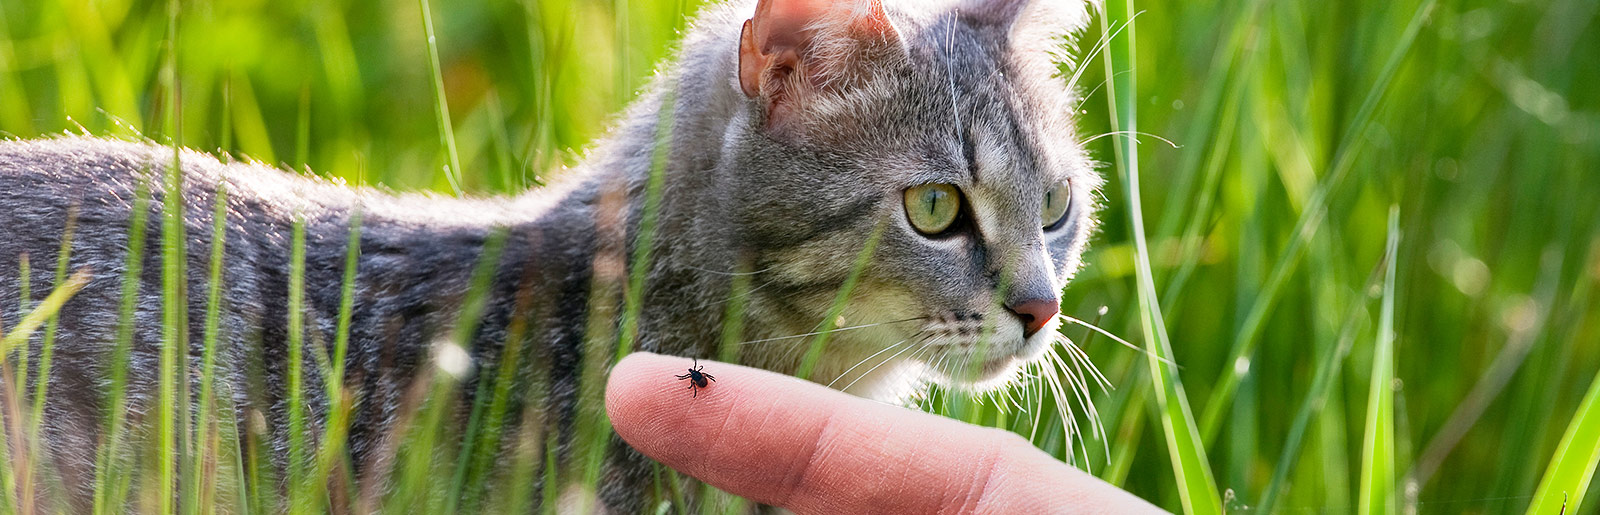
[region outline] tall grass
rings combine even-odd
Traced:
[[[1087,96],[1078,108],[1080,129],[1107,176],[1102,225],[1084,269],[1064,293],[1062,311],[1139,344],[1137,352],[1069,324],[1062,330],[1104,374],[1110,387],[1035,381],[993,399],[938,392],[926,406],[953,417],[1017,431],[1045,451],[1174,511],[1576,512],[1594,508],[1600,356],[1600,312],[1592,292],[1600,283],[1600,77],[1600,0],[1267,2],[1109,1],[1083,39],[1081,65],[1066,72]],[[700,0],[484,0],[435,5],[372,1],[191,3],[159,0],[0,0],[0,132],[19,137],[85,131],[235,153],[354,182],[467,194],[513,194],[564,172],[645,83]],[[187,356],[163,355],[157,418],[131,421],[124,408],[135,301],[141,293],[184,307],[189,295],[206,295],[200,377],[214,366],[218,259],[206,270],[181,270],[182,259],[165,259],[163,292],[137,291],[146,255],[184,256],[180,205],[162,200],[174,177],[152,173],[136,198],[120,292],[122,306],[106,397],[105,439],[97,451],[95,513],[115,513],[132,502],[155,511],[215,504],[250,511],[404,508],[432,512],[553,507],[560,491],[532,486],[574,480],[593,488],[608,427],[602,417],[581,420],[590,462],[576,470],[556,470],[555,435],[507,420],[515,384],[536,400],[549,384],[514,367],[544,358],[527,322],[513,320],[499,370],[483,370],[467,427],[451,428],[432,399],[464,386],[441,374],[416,399],[395,463],[396,492],[359,492],[338,449],[355,394],[342,386],[360,222],[352,224],[336,341],[295,344],[305,381],[323,381],[333,419],[293,432],[303,462],[280,499],[265,454],[269,435],[228,423],[232,402],[207,381],[189,393]],[[51,314],[87,279],[64,266],[33,255],[26,277],[0,277],[22,297],[0,299],[1,312],[21,312],[0,338],[7,400],[0,485],[10,492],[52,492],[50,465],[28,449],[36,403],[58,389],[30,380],[49,368]],[[626,302],[592,307],[594,318],[614,320],[642,310],[638,277],[623,275],[596,286]],[[741,355],[742,292],[754,287],[746,268],[735,272],[721,357]],[[630,350],[633,327],[596,327],[584,351],[607,356]],[[662,475],[663,510],[680,510],[677,476]],[[595,403],[605,363],[594,360],[581,395]],[[151,197],[162,202],[161,236],[144,234]],[[1064,347],[1042,371],[1083,370]],[[22,510],[34,496],[6,495],[0,509]],[[184,309],[168,309],[166,328],[188,327]],[[186,292],[183,277],[211,277],[206,291]],[[616,259],[648,263],[651,244]],[[221,229],[211,231],[212,257],[225,245]],[[819,349],[829,343],[825,327],[808,343]],[[181,344],[188,332],[169,329],[166,341]]]

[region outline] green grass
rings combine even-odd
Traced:
[[[1378,332],[1373,353],[1373,362],[1368,395],[1358,511],[1361,515],[1394,513],[1398,510],[1396,489],[1395,380],[1395,346],[1394,317],[1396,254],[1400,233],[1398,222],[1399,208],[1394,207],[1389,218],[1386,270]]]
[[[1067,73],[1085,93],[1078,124],[1108,178],[1101,226],[1084,269],[1063,295],[1063,313],[1095,323],[1145,349],[1132,350],[1070,323],[1063,328],[1110,383],[1034,382],[993,398],[938,391],[923,405],[942,414],[1019,432],[1044,450],[1173,511],[1353,512],[1366,511],[1585,513],[1594,509],[1600,392],[1600,207],[1600,66],[1600,0],[1268,2],[1109,1],[1081,41],[1082,66]],[[0,133],[23,137],[82,130],[238,154],[349,181],[456,194],[508,194],[536,186],[575,162],[645,83],[701,0],[473,0],[440,5],[375,0],[193,3],[156,0],[0,0]],[[609,428],[602,416],[580,416],[588,462],[574,470],[553,470],[553,435],[505,421],[514,384],[541,399],[548,380],[512,368],[543,357],[536,341],[510,336],[501,369],[486,370],[468,428],[446,427],[432,398],[461,386],[444,376],[412,406],[392,470],[401,490],[358,492],[336,444],[343,438],[350,401],[341,365],[354,298],[350,249],[336,341],[303,341],[302,380],[323,382],[336,416],[325,426],[293,432],[306,467],[292,470],[289,497],[278,498],[257,429],[222,423],[232,406],[207,380],[188,392],[187,359],[163,358],[160,412],[136,428],[123,409],[130,371],[110,369],[106,436],[97,454],[95,513],[117,513],[125,500],[152,511],[214,503],[253,512],[316,512],[338,505],[444,511],[553,505],[553,488],[532,499],[535,480],[598,482],[597,451]],[[51,489],[50,466],[25,448],[38,400],[54,391],[27,379],[52,365],[52,315],[81,279],[62,264],[32,255],[24,299],[0,299],[31,314],[3,333],[4,396],[27,401],[5,417],[0,487]],[[146,235],[142,208],[132,224],[115,353],[126,357],[144,254],[183,255],[175,203],[165,203],[162,236]],[[215,364],[218,280],[190,293],[179,277],[221,277],[216,257],[208,270],[160,269],[167,304],[206,296],[203,373]],[[595,319],[614,320],[642,310],[638,276],[601,277],[595,291],[616,292],[624,305],[594,304]],[[721,356],[741,354],[742,292],[753,288],[747,266],[735,275]],[[635,327],[599,324],[584,345],[593,356],[629,350]],[[1063,349],[1037,370],[1084,373],[1078,355]],[[583,399],[598,403],[605,362],[584,369]],[[133,203],[145,206],[173,177],[152,175]],[[514,436],[517,444],[492,475],[489,449]],[[0,509],[18,511],[32,498],[7,494]],[[168,328],[186,327],[185,310],[166,310]],[[650,244],[616,259],[648,263]],[[667,475],[659,482],[673,500],[680,485]],[[512,335],[536,330],[513,319]],[[202,410],[179,409],[197,394]],[[38,352],[18,352],[31,334]]]
[[[1174,354],[1154,282],[1141,202],[1139,153],[1135,149],[1136,139],[1121,138],[1116,141],[1115,154],[1119,178],[1126,186],[1130,232],[1135,249],[1135,283],[1139,325],[1146,344],[1152,386],[1183,512],[1190,515],[1222,513],[1223,507],[1205,447],[1195,427],[1195,420],[1176,366],[1173,362]],[[1134,37],[1135,6],[1132,0],[1107,3],[1103,24],[1108,43],[1101,48],[1107,77],[1106,94],[1112,132],[1138,134],[1137,101],[1133,100],[1137,70],[1128,65],[1135,60]],[[1121,21],[1121,30],[1115,33],[1110,32]]]

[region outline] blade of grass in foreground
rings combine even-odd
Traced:
[[[159,505],[162,513],[175,513],[174,498],[178,486],[176,464],[181,448],[177,419],[183,411],[178,407],[180,379],[188,374],[180,373],[180,354],[187,355],[187,337],[186,258],[182,187],[183,181],[178,146],[174,139],[173,156],[166,177],[167,186],[163,193],[162,272],[163,325],[159,364],[157,432],[158,444],[154,455],[160,462]]]
[[[4,363],[4,356],[17,347],[25,344],[30,336],[59,312],[60,308],[88,282],[91,276],[87,270],[80,270],[55,289],[46,299],[38,304],[34,309],[21,319],[17,326],[0,338],[0,364]]]
[[[225,185],[219,185],[215,194],[215,208],[213,212],[212,250],[208,280],[207,305],[205,314],[199,400],[196,411],[197,419],[195,425],[197,450],[193,454],[190,476],[203,484],[192,487],[185,511],[199,513],[200,507],[213,505],[216,488],[216,475],[204,473],[208,460],[213,463],[220,461],[217,447],[212,444],[212,423],[211,416],[213,412],[215,364],[219,328],[227,210]]]
[[[498,439],[498,419],[486,424],[493,428],[487,438],[481,435],[485,425],[484,418],[488,409],[491,387],[497,400],[512,379],[521,343],[513,343],[507,338],[503,348],[497,370],[483,368],[475,372],[477,388],[452,477],[450,491],[445,500],[444,513],[475,512],[479,494],[479,487],[468,482],[467,474],[480,452],[490,452],[493,448],[488,441]],[[498,268],[499,258],[509,234],[508,230],[502,229],[492,233],[486,245],[484,257],[475,270],[469,295],[471,299],[466,305],[463,316],[471,316],[474,320],[478,320],[494,290],[493,281]],[[476,351],[471,342],[474,337],[472,332],[464,331],[458,334],[456,341],[471,354]],[[491,384],[490,372],[497,372],[499,380]],[[497,409],[503,414],[503,405]],[[460,509],[464,502],[467,510]]]
[[[39,432],[43,421],[44,405],[48,389],[58,327],[59,316],[51,316],[47,322],[39,353],[39,360],[32,398],[32,409],[30,421],[26,435],[30,435],[27,452],[34,457],[41,456]],[[67,277],[76,225],[77,215],[77,206],[68,207],[65,226],[58,253],[53,285],[63,285]],[[37,478],[30,470],[22,479],[23,483],[19,497],[31,499],[34,495]],[[19,385],[25,383],[26,377],[19,377]],[[26,357],[28,351],[24,349],[21,354]]]
[[[666,164],[672,150],[670,145],[675,113],[676,90],[669,88],[662,92],[658,109],[651,166],[632,249],[628,255],[627,278],[622,284],[623,311],[613,334],[611,328],[597,326],[615,317],[614,307],[606,306],[611,291],[622,277],[597,277],[590,295],[590,324],[586,338],[592,351],[586,349],[583,371],[580,375],[580,402],[603,404],[604,390],[610,367],[632,351],[637,336],[638,318],[643,306],[645,282],[651,263],[659,207],[663,193]],[[599,410],[591,419],[580,421],[578,434],[588,435],[587,452],[583,462],[582,482],[593,491],[597,491],[602,465],[609,448],[612,428],[603,410]],[[616,338],[614,348],[597,348],[608,340],[607,336]],[[615,251],[618,258],[627,251],[626,236],[622,245]],[[615,202],[625,206],[632,201],[619,195]],[[627,228],[611,228],[606,230],[620,232],[619,236],[628,234]],[[574,511],[588,511],[589,507],[581,503]],[[602,357],[608,351],[613,354]]]
[[[468,289],[465,293],[455,325],[451,330],[448,341],[435,342],[430,366],[436,368],[431,378],[431,386],[422,402],[416,424],[403,430],[409,449],[399,467],[401,477],[387,511],[428,511],[451,512],[435,504],[441,501],[452,502],[442,498],[455,483],[446,480],[437,482],[435,474],[445,473],[449,458],[463,459],[471,454],[471,445],[477,436],[469,432],[462,441],[464,447],[443,452],[440,437],[446,437],[445,417],[452,412],[461,382],[471,373],[473,347],[483,315],[494,292],[494,282],[509,235],[508,229],[500,227],[491,230],[485,237],[481,253],[473,269]],[[482,410],[474,408],[474,419],[468,422],[468,427],[476,427]]]
[[[343,444],[348,433],[348,424],[350,417],[350,401],[344,388],[345,362],[347,353],[354,306],[354,292],[360,253],[361,226],[363,222],[363,213],[358,209],[350,216],[344,274],[341,280],[341,295],[330,371],[325,377],[325,387],[329,408],[317,462],[316,477],[329,479],[329,486],[333,484],[335,465],[345,456]]]
[[[14,348],[23,347],[21,352],[25,354],[28,341],[32,334],[49,321],[54,320],[61,307],[89,281],[90,275],[87,270],[80,270],[61,284],[43,301],[19,321],[18,325],[9,334],[0,329],[0,366],[4,366],[6,358]],[[21,413],[18,409],[20,395],[12,395],[23,390],[0,386],[6,392],[7,402],[10,408],[5,415],[7,419],[6,440],[26,439],[9,446],[18,450],[21,455],[15,459],[8,455],[4,466],[16,466],[15,477],[9,474],[5,478],[5,487],[9,489],[18,488],[14,481],[22,481],[21,490],[31,490],[36,473],[31,469],[38,454],[37,439],[23,435],[19,422]],[[19,505],[18,513],[29,513],[32,509],[33,497],[18,498]],[[6,495],[6,507],[10,508],[10,495]],[[41,374],[49,372],[41,369]]]
[[[1581,513],[1582,503],[1600,462],[1600,374],[1597,375],[1569,425],[1546,471],[1527,513],[1533,515],[1567,513]]]
[[[137,181],[128,235],[128,249],[121,279],[121,293],[115,344],[112,355],[109,390],[106,397],[107,415],[103,429],[108,433],[97,456],[96,469],[94,514],[118,513],[123,507],[123,459],[121,446],[126,432],[128,371],[134,331],[134,323],[143,268],[150,197],[150,183],[153,179],[148,172]]]
[[[1398,207],[1392,207],[1388,224],[1389,232],[1386,255],[1390,256],[1387,266],[1377,339],[1374,350],[1368,399],[1359,503],[1359,513],[1363,515],[1396,513],[1395,480],[1395,405],[1393,384],[1395,376],[1394,355],[1394,311],[1396,262],[1395,255],[1399,240]]]
[[[419,4],[425,35],[439,124],[441,143],[445,145],[449,162],[446,177],[454,193],[458,196],[462,194],[459,176],[461,170],[456,143],[444,87],[438,50],[430,7],[428,0],[419,0]]]
[[[1136,250],[1136,276],[1140,321],[1149,351],[1148,363],[1183,509],[1190,515],[1220,513],[1221,500],[1183,388],[1180,382],[1167,336],[1152,275],[1140,201],[1138,157],[1131,139],[1118,139],[1114,144],[1118,166],[1125,180],[1132,239]],[[1114,131],[1136,131],[1134,29],[1130,24],[1122,36],[1103,48],[1107,76],[1112,78],[1106,83],[1111,125]],[[1114,5],[1120,4],[1122,14],[1130,20],[1134,12],[1133,1],[1109,3],[1105,8],[1103,26],[1110,27],[1112,13],[1119,11]],[[1118,72],[1117,63],[1126,63],[1127,73]]]
[[[180,7],[178,0],[167,2],[168,39],[163,85],[168,93],[167,121],[165,128],[171,136],[172,155],[166,171],[162,205],[162,306],[163,316],[158,379],[156,446],[154,456],[159,462],[159,486],[153,489],[160,496],[156,502],[160,513],[176,513],[179,483],[177,462],[185,448],[186,424],[180,424],[179,418],[187,415],[187,410],[180,408],[180,404],[187,404],[187,391],[180,393],[179,388],[187,386],[186,360],[179,359],[188,355],[188,319],[185,219],[183,206],[184,180],[181,158],[182,139],[180,106],[181,98],[178,57],[180,31],[179,22]]]
[[[309,482],[304,465],[307,446],[304,430],[305,426],[304,401],[302,385],[304,377],[303,363],[305,242],[305,220],[297,216],[293,224],[291,240],[288,293],[287,336],[287,393],[289,397],[288,406],[288,461],[286,469],[289,513],[308,513],[315,510],[309,495]]]
[[[803,379],[809,379],[825,348],[833,331],[838,328],[837,321],[848,304],[849,299],[860,276],[870,262],[885,226],[879,223],[874,232],[870,234],[861,251],[857,256],[850,273],[841,287],[824,318],[815,338],[809,346],[796,375]]]
[[[668,89],[662,93],[652,156],[652,164],[640,213],[636,237],[630,258],[629,275],[624,295],[624,311],[619,330],[618,346],[613,358],[618,360],[630,353],[638,337],[639,314],[642,310],[646,276],[650,267],[663,189],[666,164],[672,150],[671,139],[676,94],[674,90]]]

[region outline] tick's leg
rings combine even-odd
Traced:
[[[685,375],[680,375],[674,376],[677,378],[681,380],[682,379],[687,379],[692,376],[690,375],[692,374],[683,374]]]
[[[697,388],[693,388],[693,385],[691,385],[691,389],[694,390],[693,395],[692,393],[692,398],[697,398],[698,389]]]
[[[715,377],[710,374],[707,374],[703,373],[702,375],[707,378],[713,381],[715,381]]]

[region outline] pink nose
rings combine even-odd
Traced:
[[[1059,311],[1059,303],[1057,299],[1050,298],[1048,299],[1030,299],[1015,305],[1008,305],[1007,308],[1014,313],[1023,324],[1025,337],[1031,337],[1046,325]]]

